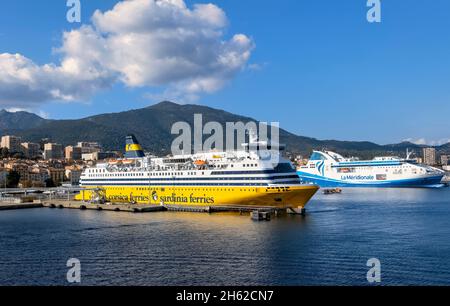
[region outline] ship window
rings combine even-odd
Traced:
[[[326,159],[323,155],[317,152],[315,152],[311,155],[310,159],[311,161],[324,160]]]

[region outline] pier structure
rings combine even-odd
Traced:
[[[305,209],[286,209],[274,207],[232,206],[192,206],[163,204],[157,205],[148,205],[129,203],[111,203],[104,200],[104,191],[100,188],[90,188],[90,189],[70,187],[61,187],[59,188],[40,188],[18,189],[4,189],[0,191],[0,210],[8,210],[46,207],[44,208],[89,210],[122,212],[141,213],[167,211],[176,212],[189,212],[210,213],[233,212],[241,214],[250,214],[251,219],[257,221],[270,220],[272,216],[278,216],[284,214],[296,214],[305,215]],[[84,194],[84,191],[89,191],[90,197],[86,197],[82,196],[82,201],[75,200],[75,195],[79,193]]]

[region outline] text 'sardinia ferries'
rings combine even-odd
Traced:
[[[444,185],[441,182],[445,172],[436,168],[419,164],[408,157],[405,160],[398,157],[377,157],[372,160],[358,160],[353,158],[347,159],[336,153],[329,151],[314,151],[307,164],[298,168],[298,174],[302,181],[317,184],[322,187],[440,187]]]
[[[87,200],[98,196],[91,190],[98,189],[103,191],[102,197],[111,202],[125,202],[160,205],[219,206],[246,206],[288,208],[303,208],[320,187],[302,184],[293,165],[287,160],[281,157],[277,149],[268,147],[261,151],[261,142],[251,141],[243,146],[242,150],[230,152],[211,152],[160,158],[145,155],[141,147],[134,136],[128,136],[126,142],[126,158],[107,162],[85,170],[81,177],[81,186],[87,189],[77,195],[77,200]],[[273,156],[277,153],[279,158],[275,164]]]

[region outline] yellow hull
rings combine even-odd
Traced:
[[[89,189],[97,188],[102,191],[96,193],[91,190],[86,190],[82,191],[76,196],[76,200],[87,201],[98,198],[99,193],[106,201],[118,203],[136,203],[140,204],[202,206],[247,206],[264,207],[293,208],[304,207],[307,203],[317,191],[319,187],[312,185],[299,185],[297,186],[275,187],[253,187],[249,186],[241,187],[193,187],[189,186],[163,187],[107,186],[93,186]]]

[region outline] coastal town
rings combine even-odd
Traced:
[[[121,152],[105,152],[99,143],[95,142],[83,142],[81,141],[76,144],[64,147],[63,145],[51,142],[49,139],[43,139],[38,143],[25,142],[19,137],[11,135],[6,135],[1,138],[0,160],[0,187],[7,188],[53,187],[64,185],[69,186],[78,186],[82,171],[87,167],[95,165],[98,160],[121,157]]]
[[[81,141],[75,144],[66,146],[53,142],[49,139],[43,139],[38,143],[27,142],[20,137],[12,135],[6,135],[1,137],[0,162],[0,187],[10,188],[51,187],[62,186],[78,186],[82,171],[87,167],[94,166],[98,161],[123,157],[120,151],[105,151],[98,142],[91,142]],[[450,156],[437,153],[434,147],[424,147],[421,152],[416,152],[415,159],[417,163],[440,167],[447,172],[450,171]],[[298,165],[305,164],[308,160],[299,155],[291,158],[294,163]]]

